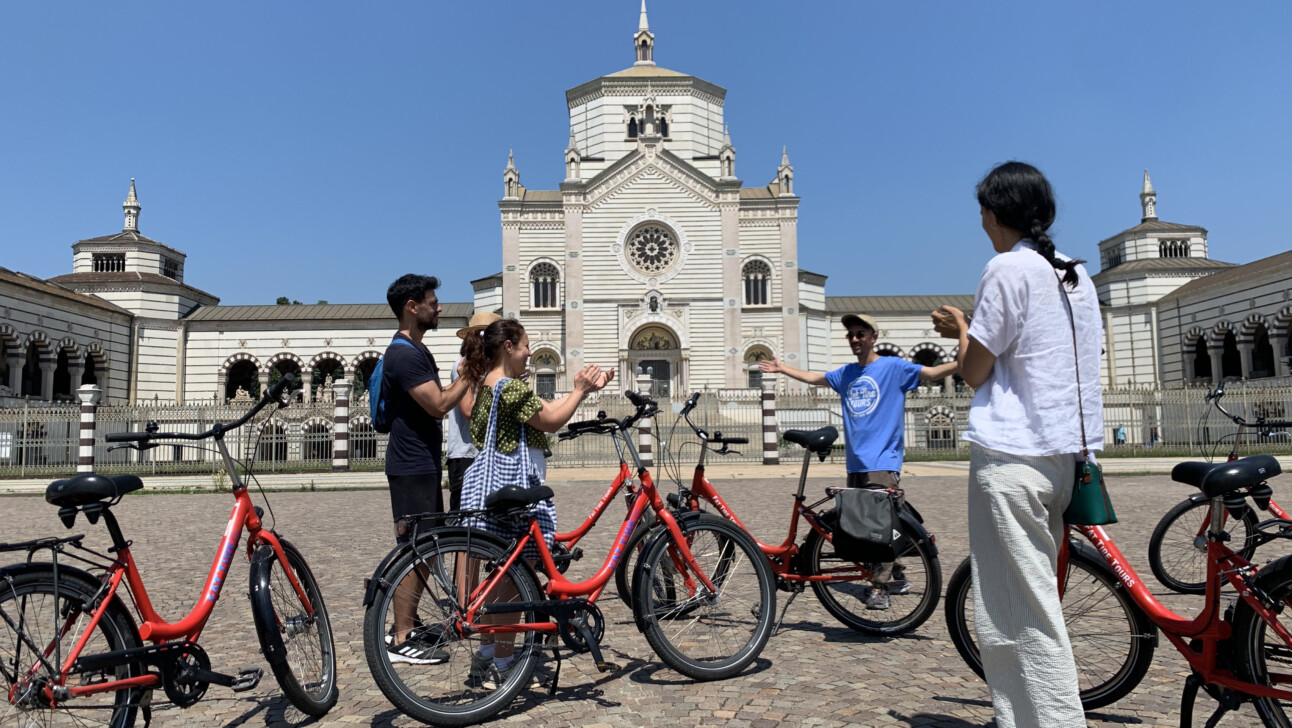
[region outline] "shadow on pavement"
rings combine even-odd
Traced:
[[[633,682],[654,685],[691,685],[700,682],[684,676],[674,671],[663,663],[653,662],[632,673],[629,677]],[[765,671],[771,667],[771,661],[761,657],[754,660],[748,668],[739,674],[740,677],[746,677],[758,674]],[[657,676],[661,672],[665,673],[666,677]]]

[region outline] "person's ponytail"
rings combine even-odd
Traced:
[[[1070,260],[1064,261],[1057,258],[1054,243],[1048,236],[1047,227],[1040,220],[1032,220],[1028,237],[1036,244],[1038,252],[1057,270],[1064,271],[1063,281],[1071,288],[1075,288],[1079,281],[1076,266],[1086,261],[1079,260]]]
[[[518,345],[525,333],[523,326],[513,319],[502,319],[492,323],[482,332],[469,334],[463,348],[463,361],[459,368],[459,375],[471,382],[474,387],[480,381],[494,364],[498,353],[506,342]]]

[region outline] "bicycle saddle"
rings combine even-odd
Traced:
[[[1256,455],[1229,462],[1216,463],[1194,462],[1181,462],[1172,469],[1172,480],[1197,487],[1209,498],[1219,497],[1239,489],[1257,485],[1281,473],[1281,468],[1277,459],[1269,455]]]
[[[832,426],[828,426],[813,431],[791,430],[784,432],[784,439],[789,442],[798,444],[811,451],[819,453],[829,452],[832,445],[839,436],[838,430]]]
[[[553,490],[547,486],[532,488],[510,485],[502,488],[490,494],[485,501],[485,507],[491,511],[503,512],[537,503],[552,498],[554,494]]]
[[[70,478],[55,481],[48,486],[45,495],[46,502],[59,507],[74,507],[101,501],[112,500],[126,494],[144,488],[143,483],[138,476],[130,474],[111,476],[88,473],[83,473]]]

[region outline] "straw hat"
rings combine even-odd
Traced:
[[[496,321],[501,320],[501,316],[492,312],[476,312],[470,319],[467,327],[457,330],[457,336],[462,339],[465,339],[469,333],[481,332],[485,329],[492,323]]]

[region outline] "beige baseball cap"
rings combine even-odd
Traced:
[[[492,312],[477,312],[469,319],[468,326],[457,331],[457,336],[462,339],[466,338],[468,334],[482,331],[495,321],[501,320],[501,316]]]
[[[867,314],[853,313],[842,315],[841,320],[842,325],[846,328],[859,325],[867,327],[873,332],[878,332],[878,327],[874,318]]]

